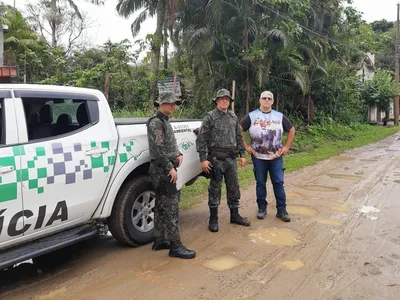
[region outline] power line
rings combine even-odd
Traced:
[[[339,44],[346,48],[353,50],[362,51],[361,49],[357,48],[351,47],[331,38],[326,37],[317,32],[310,28],[303,25],[287,16],[281,14],[277,11],[270,8],[262,4],[258,3],[257,4],[266,9],[281,17],[296,23],[298,25],[304,29],[314,34],[319,36],[328,41]],[[243,64],[234,60],[229,57],[226,57],[226,59],[231,61],[235,63],[236,65],[241,66],[250,70],[251,70],[256,73],[260,71],[250,68]],[[295,80],[278,77],[271,75],[268,74],[268,77],[276,79],[280,81],[292,82],[297,83],[297,81]],[[225,55],[214,48],[213,47],[213,51],[225,57]],[[201,42],[203,45],[207,45],[205,43],[198,38],[197,41]],[[322,79],[317,79],[310,82],[315,82],[320,80]]]
[[[312,29],[308,27],[303,25],[289,17],[285,15],[281,14],[281,13],[262,4],[257,2],[257,4],[264,8],[281,17],[287,20],[291,21],[295,23],[302,28],[326,40],[340,45],[346,48],[353,50],[362,51],[361,49],[353,47],[350,46],[342,43],[334,39],[324,36]]]
[[[309,0],[309,2],[317,6],[324,12],[329,12],[330,15],[334,15],[336,13],[328,6],[324,8],[321,3],[315,2],[311,0]]]
[[[237,65],[242,67],[247,68],[252,71],[258,73],[256,72],[260,72],[259,71],[249,67],[229,57],[225,57],[225,55],[221,52],[213,48],[213,50],[214,52],[223,56],[228,60],[231,61]],[[283,81],[292,82],[298,83],[297,82],[296,80],[287,79],[278,77],[271,75],[268,74],[268,78],[269,77]],[[195,40],[201,43],[206,46],[207,46],[205,43],[198,38],[199,39]]]

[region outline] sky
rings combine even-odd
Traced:
[[[117,0],[105,0],[105,6],[97,7],[88,3],[83,0],[75,0],[75,2],[81,10],[87,13],[92,22],[91,28],[87,29],[86,36],[93,45],[101,45],[109,39],[113,42],[118,42],[126,38],[133,42],[134,40],[131,35],[130,26],[137,14],[131,16],[127,19],[118,16],[116,9]],[[366,21],[370,22],[384,18],[391,21],[396,20],[396,5],[399,0],[353,0],[353,5],[359,11],[363,13],[363,17]],[[149,33],[154,33],[157,21],[153,18],[146,21],[142,26],[142,30],[136,39],[143,39]],[[11,5],[15,4],[17,8],[23,11],[27,2],[35,3],[39,0],[0,0],[6,4]]]

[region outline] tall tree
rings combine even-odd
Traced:
[[[60,37],[60,35],[68,35],[68,43],[71,44],[79,37],[87,25],[85,22],[86,20],[73,0],[41,0],[38,5],[30,4],[27,5],[27,10],[30,15],[30,19],[44,37],[47,32],[51,37],[51,44],[53,47],[58,46]],[[96,5],[103,5],[105,0],[82,0]],[[48,22],[50,29],[47,30],[46,25]],[[71,10],[66,9],[68,5]]]
[[[120,15],[126,18],[138,11],[142,10],[138,16],[131,25],[131,29],[133,37],[136,37],[141,28],[141,24],[148,18],[156,15],[156,28],[155,32],[152,36],[151,47],[152,52],[151,57],[152,72],[153,74],[154,80],[150,87],[149,106],[151,107],[155,100],[157,87],[156,85],[156,81],[158,77],[160,68],[161,50],[161,46],[164,45],[164,68],[168,68],[168,28],[172,37],[173,26],[175,19],[175,14],[178,4],[178,0],[118,0],[116,9],[119,14]]]

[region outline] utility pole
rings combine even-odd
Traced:
[[[4,30],[3,25],[0,20],[0,66],[3,66],[4,62]]]
[[[397,127],[399,124],[399,95],[397,94],[399,79],[399,55],[400,47],[399,49],[400,35],[400,3],[398,3],[397,6],[397,14],[396,35],[396,43],[395,64],[395,87],[396,95],[394,99],[394,122]]]
[[[234,99],[230,102],[232,102],[231,105],[231,109],[234,113],[235,111],[235,102],[234,104],[235,96],[235,88],[236,90],[235,84],[235,80],[233,80],[232,85],[232,99]]]

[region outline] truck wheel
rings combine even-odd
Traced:
[[[131,180],[124,185],[118,194],[111,215],[108,220],[109,229],[112,234],[117,240],[126,245],[133,246],[137,246],[149,243],[153,240],[154,218],[155,192],[149,176],[140,176]]]

